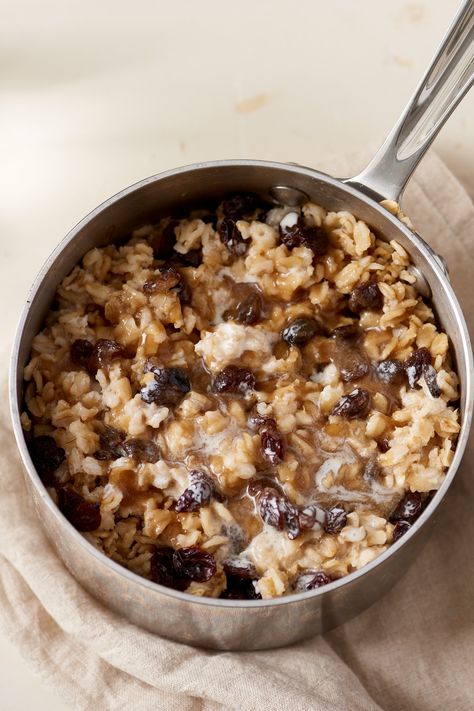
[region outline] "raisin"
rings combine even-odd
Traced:
[[[55,485],[53,473],[61,464],[65,458],[65,450],[57,445],[53,437],[45,435],[41,435],[32,439],[30,446],[30,454],[39,476],[48,485]]]
[[[143,387],[140,391],[140,395],[142,400],[147,403],[153,403],[164,406],[173,406],[177,405],[191,388],[188,376],[182,368],[163,368],[150,364],[146,367],[146,372],[153,372],[155,379]]]
[[[150,574],[151,578],[154,582],[170,588],[175,588],[176,576],[175,578],[173,563],[173,549],[169,547],[161,547],[155,549],[151,558],[150,565]],[[183,584],[178,585],[178,589],[185,589],[186,585],[185,581],[179,581]]]
[[[196,511],[202,506],[208,505],[213,497],[219,500],[223,500],[212,478],[204,472],[197,470],[193,470],[190,474],[190,483],[178,500],[175,508],[176,512],[191,512]]]
[[[257,572],[252,564],[237,564],[230,561],[224,562],[224,571],[226,575],[227,584],[226,589],[220,596],[225,599],[261,599],[261,595],[255,591],[254,583],[258,578]]]
[[[350,337],[346,331],[342,336],[340,331],[334,337],[335,342],[334,361],[340,372],[342,380],[348,382],[352,382],[366,376],[369,371],[369,365],[366,357],[359,345],[356,337]]]
[[[88,367],[91,372],[94,373],[100,368],[106,367],[108,365],[114,360],[121,358],[128,357],[124,349],[117,341],[108,339],[99,339],[94,346],[92,353],[88,361]]]
[[[343,396],[334,407],[331,412],[332,415],[338,415],[346,419],[354,419],[366,417],[370,408],[371,402],[370,394],[363,388],[357,388],[347,395]]]
[[[305,225],[304,220],[295,213],[288,213],[281,222],[279,229],[281,242],[290,250],[302,246],[310,248],[316,255],[323,255],[327,253],[329,246],[329,237],[323,228],[315,226],[311,227]]]
[[[235,222],[231,219],[223,219],[219,227],[218,232],[221,240],[231,254],[238,256],[242,256],[246,251],[248,246],[246,242],[243,238]]]
[[[180,285],[182,278],[179,272],[173,266],[166,266],[161,268],[159,273],[153,276],[152,279],[144,283],[143,288],[143,292],[148,295],[166,292]]]
[[[104,430],[100,435],[100,446],[93,456],[99,460],[114,460],[121,457],[125,454],[122,444],[125,438],[125,433],[110,426],[105,426]]]
[[[356,324],[350,323],[352,324],[348,324],[336,327],[332,332],[332,336],[336,339],[348,340],[350,341],[356,338],[360,335],[360,330]]]
[[[282,435],[277,428],[275,420],[267,417],[260,429],[261,443],[263,457],[274,467],[282,461],[284,454],[284,447]]]
[[[324,522],[323,527],[326,533],[333,534],[339,533],[345,526],[347,522],[347,513],[341,506],[335,506],[327,511],[325,524]]]
[[[286,504],[285,518],[285,522],[287,531],[288,539],[293,540],[298,537],[301,533],[300,519],[300,515],[298,510],[295,506],[288,502]]]
[[[203,551],[195,546],[174,550],[173,557],[173,564],[175,572],[179,577],[186,578],[192,581],[201,582],[207,582],[216,572],[217,567],[214,557],[209,553]]]
[[[424,347],[413,351],[411,355],[405,361],[404,366],[410,388],[416,388],[418,381],[424,373],[425,368],[431,365],[431,356],[429,350]]]
[[[212,390],[216,393],[237,393],[244,394],[249,390],[253,389],[255,385],[255,379],[250,370],[233,365],[229,365],[216,375],[212,384]]]
[[[123,443],[123,450],[126,456],[133,457],[138,463],[156,463],[160,458],[160,453],[157,445],[152,440],[148,439],[132,438]]]
[[[309,530],[313,528],[316,523],[324,527],[327,517],[327,513],[325,509],[316,504],[311,504],[304,508],[299,514],[300,530]]]
[[[250,481],[247,488],[249,495],[254,496],[258,496],[266,488],[275,489],[279,494],[284,495],[283,490],[280,483],[275,479],[269,476],[261,476]]]
[[[226,218],[230,218],[234,221],[241,219],[246,215],[254,211],[258,203],[258,199],[256,195],[248,193],[243,193],[241,194],[237,194],[223,201],[222,206],[223,213]]]
[[[375,373],[378,379],[385,384],[390,385],[401,385],[404,379],[405,371],[403,363],[396,359],[385,359],[377,362],[375,366]]]
[[[390,516],[390,521],[397,521],[401,520],[412,521],[421,513],[423,506],[422,498],[419,492],[407,492]]]
[[[304,220],[295,212],[289,212],[281,221],[279,227],[280,240],[289,250],[306,245],[305,235],[304,233],[305,227]]]
[[[314,319],[306,317],[298,317],[282,330],[281,336],[283,340],[290,345],[298,344],[299,345],[307,343],[310,340],[317,334],[321,332],[321,329],[319,325]]]
[[[382,453],[386,453],[390,448],[390,444],[388,439],[386,438],[382,438],[378,440],[377,439],[377,444],[378,448]]]
[[[90,503],[77,493],[71,489],[67,488],[58,489],[58,507],[71,524],[78,530],[82,532],[88,532],[96,530],[101,525],[101,520],[100,505],[96,503]]]
[[[73,363],[77,365],[82,366],[87,368],[88,366],[89,359],[91,356],[94,348],[94,344],[87,340],[83,339],[76,339],[72,344],[70,350],[70,356]]]
[[[437,379],[437,373],[434,367],[430,364],[431,365],[425,365],[423,369],[424,378],[428,388],[431,394],[434,398],[438,398],[441,394],[441,390],[438,384]]]
[[[280,531],[286,528],[289,539],[293,539],[300,535],[299,513],[297,508],[292,504],[288,500],[285,496],[278,493],[275,489],[266,488],[259,494],[259,512],[264,522]]]
[[[313,226],[315,227],[306,227],[304,231],[305,241],[305,246],[309,247],[318,257],[326,254],[329,248],[329,238],[325,230],[321,227]]]
[[[174,253],[174,247],[176,240],[175,229],[179,224],[179,222],[175,220],[171,220],[163,230],[159,234],[155,234],[151,242],[151,246],[153,250],[154,259],[168,259],[172,257]]]
[[[285,523],[285,509],[284,505],[285,501],[284,497],[279,494],[274,489],[266,488],[260,493],[259,500],[259,513],[265,523],[279,530],[283,530]]]
[[[330,583],[333,579],[321,571],[316,572],[305,573],[300,576],[296,582],[295,589],[300,592],[312,590],[321,587]]]
[[[252,563],[248,562],[243,564],[239,559],[235,560],[235,559],[224,562],[224,572],[228,575],[234,576],[246,580],[255,580],[258,576],[256,570]]]
[[[248,420],[248,425],[252,430],[259,431],[260,429],[266,422],[266,421],[271,418],[267,418],[259,414],[254,409],[250,414]]]
[[[202,262],[203,257],[202,252],[202,248],[196,248],[198,249],[193,249],[184,254],[178,253],[176,251],[172,258],[172,262],[177,262],[179,265],[188,266],[195,268],[197,268]]]
[[[396,524],[393,531],[393,536],[392,543],[396,542],[400,538],[411,528],[411,524],[407,521],[403,520],[399,520]]]
[[[235,306],[235,320],[246,325],[252,325],[258,322],[261,318],[263,307],[262,297],[256,291],[252,291]]]
[[[384,305],[383,296],[377,283],[373,281],[369,281],[355,288],[352,292],[349,299],[349,307],[353,312],[358,314],[364,311],[380,311]]]

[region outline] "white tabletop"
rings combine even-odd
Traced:
[[[150,0],[128,3],[117,0],[41,0],[18,0],[5,5],[0,26],[2,109],[0,116],[3,170],[0,233],[0,302],[2,306],[1,348],[9,343],[27,289],[46,256],[71,227],[97,204],[129,183],[167,168],[206,159],[241,157],[274,159],[315,165],[327,155],[340,155],[380,143],[414,88],[458,6],[458,0],[407,1],[353,0],[201,0],[197,2]],[[4,711],[42,710],[55,711],[68,708],[36,678],[9,641],[0,637],[0,708]],[[466,179],[474,162],[474,94],[466,98],[435,143],[438,151],[455,174]]]

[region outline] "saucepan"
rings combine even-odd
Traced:
[[[426,540],[461,461],[469,434],[473,405],[473,358],[466,324],[443,262],[422,238],[379,203],[384,199],[399,201],[405,185],[440,128],[474,81],[474,1],[463,3],[431,65],[394,129],[367,168],[355,177],[339,180],[308,167],[257,160],[222,160],[181,167],[145,179],[125,189],[96,208],[69,233],[45,263],[31,289],[20,322],[12,354],[10,388],[12,418],[18,447],[23,461],[27,485],[45,532],[72,575],[96,598],[108,608],[152,632],[183,642],[210,648],[241,650],[269,648],[293,643],[342,623],[373,603],[400,580]],[[462,424],[453,461],[441,487],[410,531],[370,564],[320,589],[270,600],[227,600],[196,597],[152,583],[119,566],[92,547],[66,520],[47,493],[31,461],[20,424],[24,367],[30,353],[33,336],[38,332],[60,282],[89,249],[121,239],[136,226],[176,210],[241,191],[257,193],[266,199],[296,206],[309,198],[330,210],[347,210],[366,222],[381,239],[398,241],[411,255],[421,292],[431,298],[439,320],[449,337],[461,385]]]

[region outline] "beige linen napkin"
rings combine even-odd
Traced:
[[[58,559],[45,538],[25,494],[20,465],[10,429],[9,418],[5,406],[0,427],[1,516],[0,557],[0,624],[41,676],[63,696],[74,709],[103,711],[123,709],[157,709],[188,711],[224,709],[254,710],[393,711],[471,710],[474,703],[474,675],[471,662],[474,639],[474,559],[471,551],[474,533],[473,499],[474,485],[471,470],[472,443],[457,481],[430,541],[405,578],[388,595],[356,619],[326,635],[286,649],[247,653],[213,652],[198,650],[159,638],[132,625],[105,609],[80,587]],[[429,243],[447,258],[454,284],[472,328],[474,297],[471,285],[474,274],[474,205],[444,164],[431,152],[410,185],[403,205]]]

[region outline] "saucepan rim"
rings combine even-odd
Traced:
[[[210,607],[229,608],[260,608],[287,605],[325,595],[368,574],[394,555],[414,537],[434,513],[449,489],[460,464],[468,440],[473,408],[473,356],[468,331],[460,305],[437,255],[425,241],[368,195],[348,184],[314,169],[298,165],[262,160],[233,159],[194,163],[155,174],[128,186],[103,202],[73,227],[45,261],[29,291],[18,325],[11,354],[9,386],[10,408],[16,442],[28,477],[51,515],[56,517],[58,524],[69,527],[69,532],[80,546],[101,565],[127,579],[132,583],[183,602]],[[462,422],[453,460],[442,484],[425,510],[407,533],[371,562],[339,579],[314,590],[263,600],[230,600],[196,596],[168,588],[148,580],[121,566],[97,549],[70,524],[54,502],[40,478],[31,459],[21,425],[21,401],[18,395],[18,373],[20,348],[25,337],[25,326],[30,309],[51,269],[66,247],[86,225],[99,214],[130,194],[151,183],[189,172],[230,166],[241,167],[255,167],[284,170],[316,179],[331,185],[374,208],[412,243],[429,262],[437,278],[443,286],[449,306],[450,313],[460,327],[462,346],[466,360],[466,381],[463,385],[464,400],[461,409]]]

